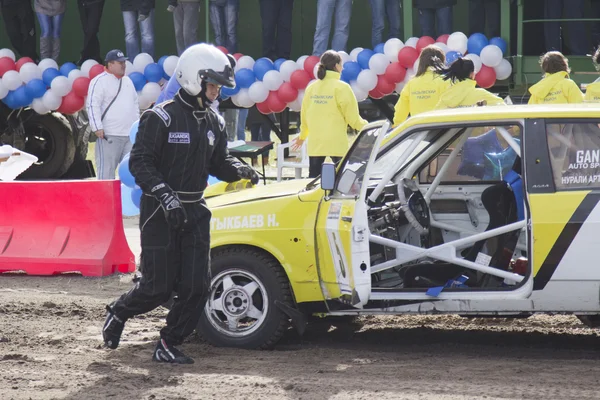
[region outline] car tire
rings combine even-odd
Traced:
[[[207,342],[215,346],[254,349],[271,349],[283,335],[289,325],[289,317],[276,305],[277,301],[290,305],[292,304],[292,297],[288,279],[280,264],[269,255],[254,249],[239,247],[231,247],[213,252],[211,256],[211,284],[207,302],[198,325],[198,332]]]

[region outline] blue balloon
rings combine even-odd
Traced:
[[[353,80],[356,80],[358,76],[361,71],[361,67],[358,63],[353,61],[349,61],[344,64],[343,69],[341,75],[341,77],[344,81],[349,82]]]
[[[61,74],[56,68],[50,67],[52,68],[48,68],[43,72],[42,77],[42,79],[44,83],[47,87],[50,87],[52,82],[54,78],[55,78],[62,75]]]
[[[383,54],[384,52],[384,47],[385,43],[381,43],[376,46],[375,45],[374,51],[375,53],[379,53]]]
[[[221,182],[219,179],[211,175],[210,174],[207,181],[209,185],[213,185],[217,183]]]
[[[73,70],[78,68],[77,67],[74,63],[70,62],[67,62],[60,67],[60,74],[66,77],[68,77],[69,73]]]
[[[468,53],[473,54],[480,55],[482,49],[490,43],[487,38],[484,34],[480,33],[473,33],[468,39],[467,45]]]
[[[132,190],[131,195],[131,199],[134,205],[139,209],[140,207],[141,197],[143,193],[141,189],[137,186]]]
[[[118,173],[120,181],[127,186],[132,188],[135,187],[135,179],[129,170],[129,166],[130,154],[127,154],[120,163],[118,167]]]
[[[221,90],[221,96],[224,97],[230,97],[237,94],[241,89],[237,84],[235,88],[233,88],[223,87]]]
[[[490,38],[489,44],[498,46],[502,51],[503,55],[506,55],[508,49],[507,44],[507,43],[503,38],[499,37],[495,37],[491,39]]]
[[[9,91],[8,93],[2,100],[5,104],[7,106],[12,109],[16,109],[19,108],[17,104],[16,103],[14,91]]]
[[[254,74],[258,80],[262,80],[265,74],[269,71],[274,69],[274,66],[270,59],[265,58],[261,58],[255,62],[253,69]]]
[[[368,69],[369,67],[369,61],[371,57],[375,54],[372,50],[368,49],[364,49],[359,53],[357,57],[357,61],[361,68],[364,69]]]
[[[132,72],[129,76],[129,77],[133,83],[136,90],[136,91],[140,91],[142,90],[146,83],[146,78],[142,73],[138,72]]]
[[[463,56],[462,55],[460,52],[454,51],[448,51],[446,54],[446,64],[449,65],[451,64],[459,58]]]
[[[38,79],[33,79],[26,84],[26,89],[29,96],[33,99],[37,98],[41,98],[45,93],[47,91],[47,87],[42,80]]]
[[[14,97],[15,105],[20,108],[21,107],[25,107],[30,105],[33,100],[33,97],[29,96],[25,86],[21,86],[14,91]]]
[[[511,170],[517,156],[516,152],[509,146],[509,147],[500,152],[492,153],[485,153],[485,172],[482,180],[500,180]]]
[[[124,216],[134,216],[139,215],[139,207],[135,205],[132,199],[133,189],[128,187],[121,183],[121,198],[122,212]]]
[[[144,75],[145,79],[149,82],[153,82],[158,83],[163,77],[164,71],[162,67],[155,63],[150,63],[145,67],[144,71]]]
[[[162,68],[164,68],[164,63],[167,58],[169,57],[167,56],[163,56],[158,60],[157,64]]]
[[[134,144],[136,139],[139,127],[139,118],[137,121],[133,123],[131,128],[130,131],[129,137],[132,144]]]
[[[241,88],[247,88],[254,83],[256,78],[254,73],[252,70],[244,68],[237,71],[235,75],[236,87],[238,86]]]
[[[491,130],[478,136],[468,138],[462,149],[462,159],[457,172],[458,175],[471,176],[480,179],[482,179],[485,174],[485,153],[496,153],[501,152],[503,148],[498,139],[498,135],[495,129],[491,129]]]
[[[287,59],[282,58],[278,58],[274,63],[274,68],[278,71],[279,71],[281,66],[286,60]]]

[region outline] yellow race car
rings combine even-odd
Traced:
[[[349,315],[449,313],[471,316],[526,316],[535,313],[572,312],[591,325],[600,321],[600,269],[596,252],[600,247],[600,127],[600,106],[580,105],[484,107],[439,111],[417,115],[391,131],[387,122],[367,124],[339,165],[324,164],[321,176],[314,180],[297,180],[215,195],[207,200],[213,213],[211,229],[212,255],[212,279],[209,297],[198,330],[213,345],[261,348],[273,346],[292,322],[301,333],[309,315]]]

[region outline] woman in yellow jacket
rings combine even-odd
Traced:
[[[346,83],[340,80],[341,58],[335,51],[327,51],[321,57],[317,74],[318,80],[307,87],[301,107],[301,133],[292,148],[297,150],[310,135],[308,143],[309,169],[309,178],[320,176],[321,166],[327,157],[331,157],[334,162],[338,163],[348,150],[347,125],[359,131],[368,122],[359,116],[358,102],[350,86]]]
[[[448,67],[444,68],[440,64],[437,69],[444,79],[453,83],[448,90],[442,94],[438,103],[434,109],[441,109],[471,107],[485,105],[506,105],[501,98],[481,88],[476,88],[474,65],[471,59],[463,58],[459,58]]]
[[[413,116],[420,113],[433,110],[438,102],[441,95],[449,88],[450,84],[447,80],[443,80],[435,70],[435,66],[439,63],[445,63],[445,54],[440,48],[434,45],[429,45],[423,49],[419,57],[418,69],[415,77],[410,80],[402,90],[398,101],[395,106],[394,123],[394,127],[403,122],[409,115]]]
[[[600,77],[593,82],[587,85],[584,100],[586,102],[600,102]],[[598,72],[600,69],[600,46],[595,52],[592,58],[594,66]]]
[[[540,60],[540,64],[544,74],[544,78],[529,89],[531,96],[528,104],[549,104],[582,103],[584,99],[583,94],[575,82],[569,79],[570,67],[569,69],[568,61],[563,54],[557,51],[551,51],[543,55]]]

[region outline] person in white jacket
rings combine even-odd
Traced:
[[[106,54],[105,63],[105,71],[94,78],[90,83],[90,87],[86,105],[90,127],[97,137],[95,152],[97,175],[98,179],[115,179],[115,171],[122,159],[131,151],[132,145],[129,135],[132,124],[140,117],[137,92],[130,78],[125,75],[125,63],[127,59],[121,50],[112,50]]]

